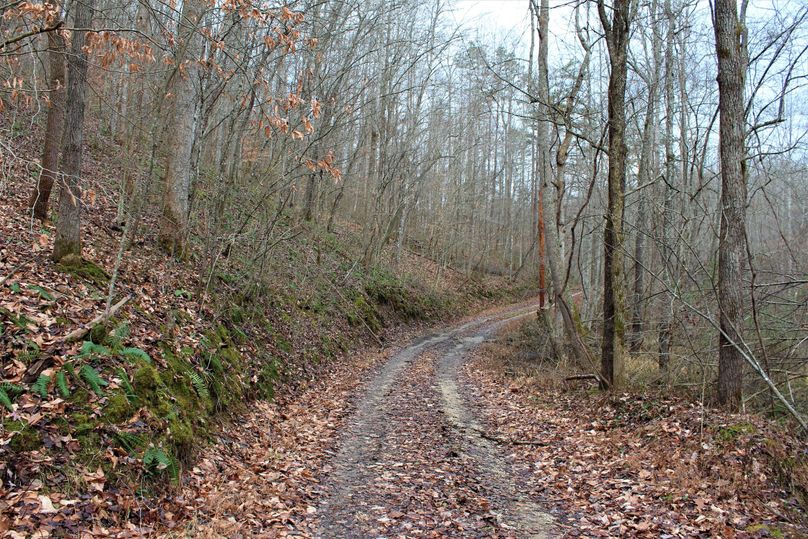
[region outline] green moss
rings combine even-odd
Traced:
[[[110,334],[113,327],[110,323],[102,323],[94,326],[89,332],[88,337],[91,342],[101,345],[109,346]]]
[[[277,348],[285,353],[291,353],[293,349],[291,344],[282,337],[276,335],[274,341]]]
[[[193,428],[188,422],[176,419],[169,422],[168,431],[169,440],[178,459],[182,462],[186,464],[190,462],[195,444],[195,433]]]
[[[765,524],[755,524],[747,527],[746,532],[752,534],[756,536],[770,536],[779,539],[785,537],[784,533],[780,530],[776,528],[771,527]]]
[[[335,345],[332,339],[327,335],[322,335],[320,341],[321,339],[321,350],[322,354],[329,358],[333,358],[336,354]]]
[[[41,434],[34,428],[29,426],[26,422],[15,420],[8,420],[3,423],[5,431],[15,432],[8,446],[15,452],[23,452],[32,451],[40,448],[43,443]]]
[[[78,461],[88,467],[101,465],[105,472],[109,470],[109,462],[103,457],[105,445],[101,434],[93,430],[76,437],[79,444],[79,450],[76,456]]]
[[[353,302],[353,310],[349,310],[347,316],[348,323],[352,326],[356,327],[365,324],[375,333],[379,332],[382,328],[383,324],[376,309],[370,305],[362,294],[357,294]]]
[[[120,423],[128,419],[132,415],[133,411],[129,401],[124,392],[117,392],[110,397],[106,406],[103,411],[102,419],[110,423],[115,424]]]
[[[753,434],[757,432],[756,427],[750,423],[746,422],[728,426],[721,429],[717,434],[717,439],[722,442],[728,442],[746,434]]]
[[[57,265],[59,270],[79,278],[87,280],[93,283],[97,288],[105,288],[108,284],[110,277],[103,268],[92,262],[75,255],[67,255],[61,259]]]
[[[133,385],[136,394],[142,401],[156,406],[159,402],[158,390],[163,386],[163,381],[155,366],[143,364],[135,372],[133,376]]]
[[[259,374],[256,386],[257,388],[259,397],[266,400],[271,400],[274,396],[275,390],[275,386],[279,378],[280,366],[279,360],[273,356],[269,356],[264,362],[264,364]]]
[[[82,412],[75,412],[70,415],[70,422],[74,431],[77,436],[85,434],[94,430],[96,423],[90,419],[88,415]]]

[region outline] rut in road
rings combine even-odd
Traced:
[[[458,380],[458,372],[469,352],[508,321],[534,313],[535,309],[521,308],[474,320],[452,330],[423,338],[395,354],[368,385],[339,443],[339,448],[323,478],[323,499],[317,510],[319,523],[317,537],[351,537],[421,536],[425,535],[475,537],[552,537],[553,520],[537,502],[528,498],[518,476],[512,472],[502,448],[482,435],[484,431],[470,410],[469,397]]]

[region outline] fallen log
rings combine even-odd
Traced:
[[[97,325],[105,321],[115,315],[127,303],[132,299],[133,295],[128,295],[110,308],[108,312],[104,312],[93,319],[88,323],[66,335],[62,340],[67,343],[83,338],[88,333]]]

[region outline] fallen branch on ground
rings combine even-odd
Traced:
[[[68,343],[82,338],[88,333],[97,325],[105,321],[115,315],[127,303],[132,299],[133,295],[128,295],[110,308],[108,312],[104,312],[93,319],[88,323],[77,329],[71,332],[63,338],[63,342]]]

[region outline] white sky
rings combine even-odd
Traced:
[[[452,4],[455,9],[455,18],[459,22],[489,30],[495,30],[507,32],[518,38],[521,34],[526,37],[530,30],[530,25],[528,7],[528,0],[455,0]]]
[[[483,34],[494,35],[501,41],[521,43],[522,55],[527,56],[531,29],[530,25],[529,0],[455,0],[450,3],[454,11],[453,15],[458,24],[470,29],[476,29]],[[571,36],[574,40],[572,9],[568,0],[550,0],[550,27],[551,41],[563,42]]]

